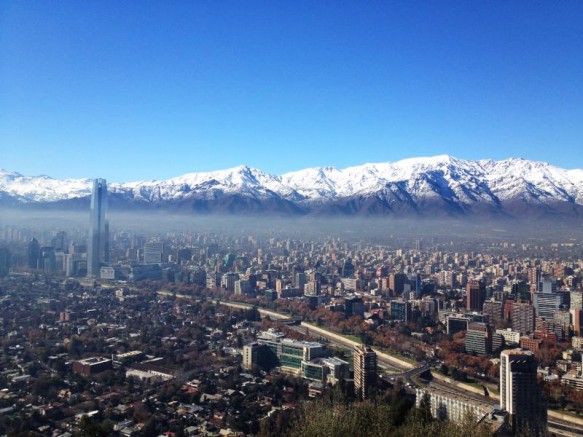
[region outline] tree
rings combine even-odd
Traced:
[[[430,397],[428,393],[424,393],[420,401],[419,407],[418,409],[419,417],[422,423],[430,423],[433,419],[431,411],[431,404]]]
[[[110,430],[98,423],[94,419],[87,416],[82,416],[79,426],[80,431],[77,435],[80,437],[106,437],[110,435]]]

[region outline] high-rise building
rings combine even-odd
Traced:
[[[491,299],[484,302],[483,309],[483,313],[490,315],[490,320],[495,327],[501,326],[504,320],[503,313],[504,302],[500,300],[501,301]]]
[[[540,280],[541,280],[542,274],[541,268],[537,266],[538,267],[532,267],[528,268],[527,272],[528,274],[528,281],[530,285],[530,291],[533,292],[537,291]]]
[[[390,300],[390,314],[392,319],[405,322],[410,322],[412,318],[412,306],[411,302],[409,302],[402,300]]]
[[[345,297],[345,305],[344,314],[347,319],[353,316],[358,316],[363,317],[364,313],[364,309],[365,309],[363,300],[361,297],[354,295],[350,295]]]
[[[162,264],[164,260],[163,261],[164,246],[163,242],[149,242],[144,245],[143,256],[144,264]]]
[[[407,276],[403,273],[393,273],[389,275],[389,287],[391,295],[396,296],[403,294],[405,288],[405,284],[407,280]]]
[[[529,303],[525,302],[514,302],[512,306],[512,330],[518,332],[522,335],[532,333],[535,327],[535,311],[534,306]]]
[[[466,309],[469,311],[482,311],[484,303],[486,299],[486,288],[484,282],[480,280],[471,280],[467,282],[466,293]]]
[[[57,271],[57,267],[56,256],[55,252],[54,247],[50,246],[44,246],[40,248],[40,255],[39,268],[43,270],[46,273],[53,273]]]
[[[28,267],[32,269],[39,269],[40,251],[40,244],[36,238],[32,238],[28,245],[27,251],[27,255]]]
[[[51,244],[55,249],[57,251],[64,251],[66,247],[65,244],[66,233],[64,231],[60,231],[52,238],[51,243]]]
[[[235,287],[235,283],[239,278],[239,274],[232,272],[228,272],[230,273],[225,273],[221,278],[221,287],[228,291],[233,292]]]
[[[4,277],[9,275],[8,274],[10,269],[11,260],[10,253],[9,249],[6,247],[0,247],[0,277]]]
[[[465,348],[467,353],[472,354],[474,353],[478,355],[487,355],[491,353],[493,348],[493,333],[491,327],[485,323],[474,323],[469,324],[466,334],[465,341]]]
[[[300,291],[304,291],[304,287],[307,282],[307,276],[305,273],[301,272],[297,272],[294,277],[294,286],[300,289]]]
[[[579,309],[579,310],[583,309],[583,292],[579,291],[571,291],[570,294],[570,309]]]
[[[543,275],[538,283],[537,291],[541,293],[555,293],[557,290],[557,284],[553,277],[552,277],[548,275]]]
[[[547,421],[547,414],[537,382],[537,362],[533,352],[520,349],[502,351],[500,358],[500,393],[501,407],[509,413],[511,426],[516,435],[546,435]]]
[[[572,309],[570,310],[571,318],[571,322],[573,329],[574,334],[577,336],[581,336],[583,329],[582,323],[583,321],[583,310],[579,309]]]
[[[352,262],[351,258],[347,258],[344,262],[344,263],[341,270],[341,276],[345,278],[346,278],[354,276],[355,270],[355,268]]]
[[[553,320],[555,312],[559,309],[561,302],[561,297],[558,293],[550,292],[545,293],[543,292],[537,292],[533,294],[533,304],[535,308],[535,312],[537,317],[543,317],[547,320]]]
[[[90,220],[90,228],[87,269],[87,274],[90,278],[99,276],[101,264],[108,261],[109,244],[108,227],[106,220],[107,204],[107,184],[105,179],[94,179],[91,201]]]
[[[377,374],[377,354],[369,347],[364,345],[355,346],[353,353],[354,367],[354,384],[356,397],[362,400],[368,398],[371,387],[375,385]]]

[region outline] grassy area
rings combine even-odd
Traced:
[[[399,360],[404,361],[416,366],[419,365],[419,362],[415,360],[405,356],[403,356],[395,352],[391,351],[387,349],[376,346],[372,346],[381,352],[386,354]]]
[[[552,409],[552,411],[556,411],[555,412],[576,418],[580,418],[579,419],[583,417],[583,412],[580,413],[569,410],[556,409]]]
[[[324,325],[320,326],[313,324],[315,328],[316,327],[332,334],[338,335],[347,339],[353,341],[357,343],[362,344],[362,340],[358,336],[346,334],[343,334],[339,332],[332,330]],[[312,332],[309,334],[316,336],[319,334],[314,330],[312,334]],[[306,326],[307,329],[310,330],[310,326]]]
[[[484,384],[476,381],[474,380],[469,380],[466,382],[463,383],[478,389],[483,390]]]
[[[498,395],[500,394],[499,387],[491,383],[486,383],[485,385],[492,394]]]
[[[357,343],[362,344],[361,338],[353,335],[346,335],[338,334],[344,337]]]

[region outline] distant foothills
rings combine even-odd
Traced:
[[[311,168],[276,176],[244,165],[221,171],[192,173],[170,179],[119,183],[108,181],[110,210],[115,211],[151,209],[202,214],[274,214],[278,215],[431,217],[538,218],[577,218],[583,216],[583,169],[565,170],[546,163],[514,158],[499,161],[489,160],[472,161],[442,155],[432,157],[412,158],[394,162],[368,164],[341,169],[330,167]],[[0,170],[0,207],[88,209],[92,179],[59,180],[44,176],[25,176],[16,172]]]

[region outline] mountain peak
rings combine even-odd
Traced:
[[[265,202],[269,202],[270,208],[307,212],[318,210],[342,211],[346,214],[363,213],[399,214],[405,211],[416,214],[435,213],[456,214],[487,210],[500,214],[513,214],[516,205],[521,205],[519,210],[536,209],[570,211],[577,214],[583,213],[583,170],[564,170],[547,163],[514,158],[499,161],[489,160],[472,161],[458,159],[449,155],[409,158],[394,162],[372,163],[340,169],[331,166],[315,167],[279,175],[274,175],[246,165],[215,171],[190,173],[167,180],[109,184],[111,192],[122,202],[138,202],[142,205],[177,204],[204,203],[204,211],[212,211],[214,206],[232,196],[253,202],[248,204],[239,200],[227,208],[233,212],[242,205],[262,209]],[[9,199],[13,203],[40,203],[61,201],[90,196],[92,179],[58,180],[45,176],[28,177],[15,172],[0,170],[0,199]]]

